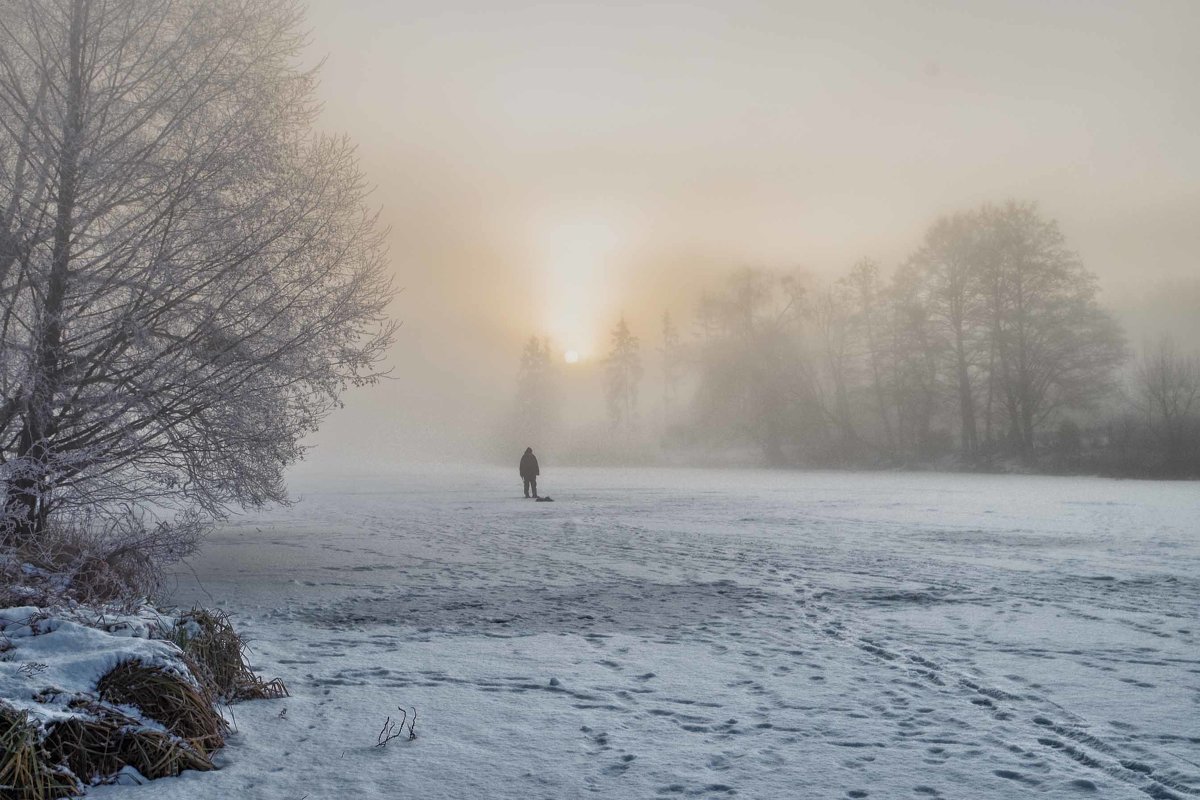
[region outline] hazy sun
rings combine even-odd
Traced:
[[[577,351],[573,350],[567,350],[564,356],[566,363],[571,364],[576,364],[579,360],[579,355]]]

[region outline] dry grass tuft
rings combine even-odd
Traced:
[[[0,800],[49,800],[80,795],[82,789],[77,780],[63,769],[44,747],[41,730],[28,713],[0,704]]]
[[[224,613],[196,609],[180,618],[168,634],[184,651],[176,668],[157,666],[134,659],[122,662],[102,677],[92,692],[78,693],[68,704],[77,716],[43,723],[36,714],[11,708],[0,701],[0,800],[48,800],[79,795],[85,786],[109,780],[129,766],[150,779],[177,775],[184,770],[214,770],[210,755],[222,746],[229,726],[214,707],[214,699],[229,700],[284,697],[288,692],[280,680],[265,682],[253,674],[245,657],[245,646]],[[112,577],[99,562],[90,562],[89,586],[102,587]],[[0,633],[0,660],[10,656],[3,651],[13,644]],[[50,703],[61,691],[53,689],[34,698]],[[132,716],[117,706],[138,708],[138,715]],[[141,718],[158,723],[151,730]]]
[[[144,664],[138,660],[131,660],[120,664],[99,680],[97,687],[101,699],[110,704],[135,706],[147,717],[163,725],[168,731],[184,740],[198,752],[206,756],[223,746],[225,732],[229,729],[224,720],[214,709],[211,698],[206,691],[193,685],[179,675],[161,668]]]
[[[175,628],[173,640],[193,662],[193,669],[215,695],[228,702],[256,699],[273,699],[288,696],[286,686],[278,679],[266,681],[254,674],[246,660],[246,645],[236,632],[227,615],[219,611],[195,608],[180,618]]]
[[[207,771],[214,768],[210,760],[181,739],[160,731],[146,729],[137,721],[114,709],[93,703],[82,703],[75,706],[87,712],[89,716],[74,718],[55,724],[45,739],[45,749],[55,763],[64,764],[78,777],[89,783],[106,779],[130,765],[144,776],[151,779],[174,776],[185,770]]]

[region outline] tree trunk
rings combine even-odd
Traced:
[[[73,0],[67,46],[68,80],[61,149],[58,154],[55,222],[50,269],[40,313],[40,330],[35,340],[33,364],[17,452],[25,472],[6,487],[8,515],[15,527],[9,536],[17,541],[26,540],[43,532],[48,519],[52,476],[53,438],[55,431],[55,401],[60,385],[62,364],[61,351],[64,323],[62,316],[69,278],[83,123],[83,33],[86,21],[87,0]]]
[[[879,360],[879,352],[877,347],[872,316],[868,308],[866,319],[866,324],[874,393],[889,455],[894,458],[896,451],[895,437],[889,415]]]
[[[957,374],[959,393],[961,420],[961,446],[964,456],[970,459],[974,458],[978,449],[974,402],[970,380],[969,368],[967,363],[961,334],[956,334],[956,344]]]

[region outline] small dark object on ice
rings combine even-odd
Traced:
[[[552,498],[548,496],[540,496],[535,498],[537,502],[555,502]]]

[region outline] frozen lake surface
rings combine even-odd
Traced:
[[[174,601],[224,606],[252,639],[256,667],[287,682],[292,699],[236,705],[237,727],[217,773],[184,775],[142,788],[106,787],[97,796],[116,798],[470,798],[677,797],[823,798],[1200,797],[1200,485],[1075,478],[930,474],[550,469],[541,484],[556,503],[524,501],[514,469],[467,468],[295,484],[296,506],[236,520],[221,529],[178,581]],[[417,739],[374,748],[381,725],[399,707],[418,709]]]

